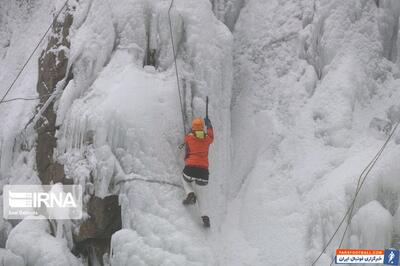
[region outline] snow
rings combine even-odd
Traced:
[[[54,10],[54,1],[0,1],[0,93],[2,97],[42,36],[51,22],[51,15]],[[39,183],[34,167],[34,150],[19,150],[19,145],[26,144],[35,138],[30,132],[26,134],[23,129],[34,112],[36,101],[16,101],[0,104],[0,126],[0,184],[35,184]],[[32,61],[28,64],[6,99],[21,97],[30,98],[36,98],[37,66],[37,61],[44,43],[33,56]],[[8,250],[0,249],[0,257],[5,265],[25,265],[24,259]],[[7,221],[2,219],[0,223],[0,245],[3,249],[13,225]],[[1,196],[1,214],[3,208]]]
[[[251,265],[308,265],[312,263],[333,233],[352,200],[359,175],[381,146],[388,135],[375,129],[374,117],[386,122],[392,127],[396,108],[395,102],[398,98],[397,65],[381,56],[393,48],[386,44],[392,37],[392,33],[386,34],[378,26],[389,21],[381,16],[381,12],[397,13],[388,0],[379,11],[373,1],[303,1],[267,2],[253,0],[246,3],[239,16],[234,33],[235,42],[234,53],[235,78],[232,114],[233,158],[233,178],[230,182],[230,202],[222,233],[222,239],[229,239],[231,234],[239,235],[237,241],[224,244],[219,252],[231,254],[245,246],[251,255]],[[358,248],[362,246],[374,246],[373,237],[366,237],[367,229],[380,236],[376,245],[381,248],[396,245],[392,227],[392,217],[397,210],[397,189],[388,170],[395,172],[396,144],[392,141],[368,178],[358,198],[351,226],[355,231],[346,235],[344,248]],[[343,227],[317,265],[323,265],[329,263],[343,233]],[[246,265],[247,261],[229,262],[233,265]],[[367,216],[377,217],[369,223],[365,221]],[[347,239],[358,237],[357,241],[348,243]],[[381,221],[382,227],[374,229]],[[282,252],[291,255],[283,257]]]
[[[353,199],[359,175],[378,151],[399,118],[399,60],[398,25],[400,6],[397,0],[368,1],[364,0],[269,1],[257,0],[175,0],[171,15],[186,125],[182,124],[167,13],[171,1],[141,0],[75,1],[74,20],[70,33],[69,67],[73,75],[55,106],[58,125],[56,159],[64,165],[67,177],[84,187],[87,199],[91,194],[100,197],[118,193],[122,211],[122,229],[112,235],[110,265],[310,265],[319,254],[335,230]],[[342,248],[398,248],[400,244],[399,167],[398,163],[400,136],[397,132],[367,178],[356,200],[353,214]],[[215,140],[210,151],[210,182],[204,199],[210,203],[211,230],[203,229],[196,209],[182,206],[183,191],[177,187],[144,182],[137,179],[166,181],[179,184],[184,152],[178,149],[193,117],[204,116],[206,95],[210,97],[210,116],[215,129]],[[0,0],[0,84],[9,84],[51,19],[51,14],[63,4],[40,0],[14,3]],[[36,101],[0,104],[0,175],[2,184],[38,184],[35,166],[35,132],[23,128],[34,112]],[[0,250],[0,257],[19,262],[22,257],[30,265],[49,265],[53,262],[81,264],[69,251],[72,246],[70,231],[62,232],[62,228],[71,228],[71,224],[54,223],[57,238],[52,236],[47,221],[24,221],[12,228],[6,221],[1,224],[2,240],[8,238],[6,248]],[[38,52],[9,96],[35,97]],[[328,265],[344,232],[343,227],[316,265]],[[156,49],[155,66],[144,66],[147,49]]]
[[[49,222],[46,220],[33,220],[25,219],[18,224],[11,232],[7,241],[6,248],[15,254],[23,258],[27,265],[38,266],[54,265],[65,266],[77,266],[82,264],[69,250],[65,239],[59,239],[50,235],[50,231]]]
[[[83,4],[78,6],[77,14],[88,14],[83,23],[79,17],[72,31],[70,56],[74,77],[67,86],[65,92],[60,99],[57,117],[60,128],[58,135],[58,156],[65,165],[67,176],[72,177],[74,181],[94,190],[95,196],[102,197],[116,193],[120,194],[123,217],[123,230],[112,237],[114,255],[111,259],[112,265],[127,265],[133,259],[145,265],[214,265],[215,257],[201,227],[199,215],[194,211],[191,216],[182,205],[183,191],[175,187],[168,187],[136,181],[120,182],[134,177],[180,183],[183,151],[177,148],[183,140],[183,125],[175,74],[167,13],[169,2],[123,1],[110,7],[106,2],[92,2],[89,8]],[[232,78],[231,49],[231,36],[226,27],[214,17],[209,1],[175,1],[171,14],[184,107],[187,114],[185,127],[187,131],[192,117],[205,115],[205,96],[210,96],[210,116],[215,125],[218,140],[211,150],[211,158],[221,158],[221,164],[211,170],[214,184],[206,197],[211,201],[215,201],[215,206],[208,211],[217,228],[225,204],[222,197],[217,197],[224,189],[224,179],[219,177],[229,176],[230,95]],[[150,46],[157,51],[157,69],[150,66],[143,67],[143,58],[146,48],[147,34],[150,34]],[[141,14],[136,17],[131,17],[127,11]]]
[[[0,92],[2,97],[23,65],[30,55],[51,22],[51,16],[54,6],[53,1],[32,1],[26,2],[0,1],[0,21],[1,25],[0,30]],[[0,176],[3,178],[18,175],[18,173],[13,173],[12,164],[19,160],[13,161],[13,147],[15,143],[15,139],[20,137],[19,135],[33,114],[36,103],[36,101],[16,101],[0,105],[0,111],[1,115],[0,122],[2,129],[0,132],[0,145],[1,149],[0,162]],[[41,50],[40,47],[8,95],[6,99],[21,97],[30,98],[36,98],[37,66],[37,60],[40,54]],[[21,180],[26,181],[27,177],[20,177]],[[19,168],[22,164],[17,164]]]
[[[24,266],[25,264],[23,258],[14,254],[13,253],[6,249],[0,249],[0,257],[2,258],[1,260],[3,265]]]
[[[360,208],[353,218],[352,223],[350,240],[351,242],[351,247],[358,248],[375,249],[390,248],[391,244],[393,228],[392,216],[389,211],[382,206],[378,201],[371,201]]]

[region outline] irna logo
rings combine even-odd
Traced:
[[[30,193],[24,192],[15,192],[9,191],[9,203],[10,207],[19,208],[39,208],[44,206],[47,207],[56,207],[67,208],[69,207],[76,208],[77,204],[74,199],[71,192],[65,193],[65,197],[62,193],[42,192],[34,192]]]
[[[8,219],[21,219],[25,218],[38,219],[81,219],[82,215],[82,190],[81,186],[56,184],[51,186],[33,185],[8,185],[3,187],[3,218]]]

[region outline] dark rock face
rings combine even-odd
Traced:
[[[37,86],[37,90],[41,98],[38,109],[42,108],[55,90],[58,83],[64,79],[67,79],[67,74],[68,58],[65,51],[70,48],[70,43],[68,39],[69,31],[73,21],[72,15],[67,12],[63,21],[58,21],[53,24],[53,35],[50,39],[46,50],[42,52],[39,62],[39,74]],[[73,183],[65,178],[63,166],[56,162],[53,156],[57,141],[55,136],[56,130],[56,113],[54,109],[54,101],[52,101],[44,111],[41,117],[35,126],[38,134],[36,145],[36,163],[39,176],[43,184],[47,184],[61,182],[65,184]]]
[[[121,218],[121,208],[118,202],[118,196],[112,195],[102,199],[94,196],[90,198],[87,206],[87,210],[90,218],[87,220],[80,226],[79,233],[75,238],[76,248],[77,252],[89,257],[89,263],[95,261],[102,263],[103,261],[103,255],[109,251],[110,247],[110,242],[112,234],[121,229],[122,225]]]
[[[72,184],[74,180],[66,178],[64,170],[64,166],[58,163],[54,155],[54,151],[57,146],[57,142],[56,133],[57,129],[56,124],[57,115],[54,104],[55,98],[48,102],[51,95],[55,93],[61,92],[72,78],[68,69],[68,56],[67,52],[70,47],[69,32],[74,18],[68,10],[63,18],[53,24],[52,35],[45,50],[42,53],[39,60],[39,73],[37,87],[37,91],[41,98],[40,103],[37,108],[37,112],[41,112],[41,116],[35,125],[35,129],[37,133],[36,148],[36,164],[38,173],[42,184],[48,184],[60,182],[64,184]],[[83,255],[87,257],[88,265],[103,265],[103,255],[109,252],[111,237],[113,233],[121,229],[121,209],[118,203],[118,196],[112,195],[103,199],[93,196],[90,199],[87,205],[87,211],[91,218],[81,223],[78,235],[74,235],[74,253],[79,256]],[[154,56],[149,59],[151,64],[154,60]]]
[[[118,195],[112,195],[104,198],[104,199],[94,196],[91,197],[88,203],[87,208],[90,218],[81,225],[79,232],[79,236],[77,237],[77,241],[82,241],[91,238],[110,238],[113,233],[121,229],[121,208],[118,202]]]

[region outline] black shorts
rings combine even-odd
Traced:
[[[195,181],[197,185],[199,185],[203,186],[208,184],[209,176],[209,170],[204,168],[197,167],[191,166],[185,166],[184,170],[183,171],[183,177],[185,181],[190,183],[194,181]]]

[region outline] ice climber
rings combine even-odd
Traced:
[[[186,197],[183,201],[184,206],[185,205],[195,204],[197,202],[202,220],[205,227],[210,227],[210,220],[204,211],[204,204],[200,204],[198,197],[200,191],[208,184],[209,174],[208,166],[209,167],[208,157],[209,147],[214,138],[212,125],[207,116],[204,120],[201,118],[195,118],[192,122],[192,131],[185,136],[186,153],[185,158],[185,166],[182,177],[183,179],[183,186],[186,193]],[[204,131],[204,123],[207,128],[207,132]]]

